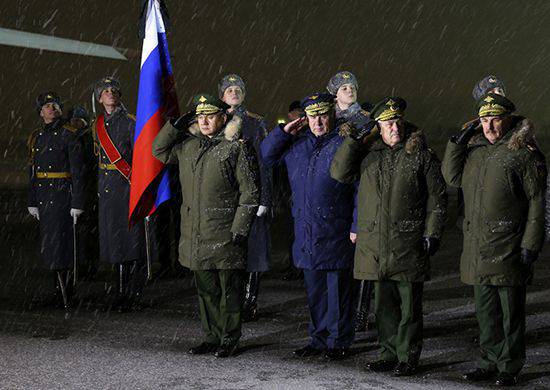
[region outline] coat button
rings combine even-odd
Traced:
[[[37,170],[40,170],[40,166],[37,166]]]
[[[41,201],[38,203],[41,205],[44,203]]]
[[[41,132],[37,135],[42,136],[43,133]]]
[[[51,204],[53,204],[53,201],[48,202]]]
[[[53,183],[50,183],[49,186],[52,187],[53,185]]]
[[[108,193],[109,191],[109,189],[105,189],[105,192]]]
[[[48,148],[49,151],[53,151],[52,150],[51,146],[50,148]]]
[[[38,187],[42,187],[42,184],[38,184]]]
[[[53,167],[50,165],[49,164],[48,169],[51,169]]]
[[[54,136],[57,136],[57,132],[54,132]]]

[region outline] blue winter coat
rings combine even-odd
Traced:
[[[296,267],[314,270],[324,270],[345,269],[353,266],[354,246],[348,237],[352,227],[356,187],[352,184],[342,184],[331,178],[329,170],[333,158],[343,139],[338,133],[338,129],[333,130],[325,136],[317,137],[309,130],[301,136],[293,136],[283,131],[282,127],[278,125],[261,144],[261,152],[264,163],[271,167],[279,163],[286,164],[292,195],[292,213],[294,221],[295,240],[293,246],[293,257]]]
[[[272,170],[263,164],[260,154],[260,146],[261,142],[267,135],[267,126],[266,122],[262,117],[247,110],[244,106],[240,106],[236,110],[235,114],[242,118],[242,132],[243,138],[248,139],[257,154],[260,173],[261,191],[260,205],[272,207]],[[268,271],[271,267],[271,246],[270,221],[269,214],[262,217],[255,217],[248,237],[247,256],[247,272],[263,272]]]

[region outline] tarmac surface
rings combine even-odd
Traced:
[[[36,230],[28,218],[6,220],[1,237],[0,274],[0,389],[446,389],[490,388],[490,383],[473,386],[461,380],[461,373],[475,368],[477,323],[475,319],[472,288],[461,283],[457,272],[462,237],[452,218],[441,250],[432,260],[432,280],[425,285],[425,341],[418,375],[404,379],[365,371],[365,364],[376,357],[376,328],[358,334],[349,359],[337,362],[327,362],[319,358],[293,359],[291,352],[307,343],[307,326],[308,316],[304,288],[301,281],[282,281],[279,274],[268,274],[261,287],[259,321],[244,325],[239,355],[225,360],[211,356],[191,356],[186,353],[188,348],[202,340],[196,296],[191,277],[155,280],[146,288],[142,311],[122,314],[109,310],[103,303],[104,273],[100,272],[95,279],[81,282],[79,287],[80,305],[66,319],[63,311],[47,306],[47,300],[52,284],[36,263]],[[550,389],[550,282],[549,247],[545,247],[537,264],[534,282],[528,289],[527,306],[527,360],[518,387],[528,389]]]

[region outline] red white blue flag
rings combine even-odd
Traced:
[[[166,36],[165,26],[166,8],[162,0],[146,0],[143,5],[143,16],[141,36],[143,41],[134,142],[129,209],[129,219],[131,224],[153,213],[159,205],[171,197],[169,174],[167,167],[152,155],[152,142],[169,117],[178,117],[178,105],[175,90],[175,85]]]

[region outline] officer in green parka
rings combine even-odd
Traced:
[[[196,285],[198,293],[201,321],[206,341],[188,350],[190,354],[214,353],[216,357],[228,357],[235,353],[241,334],[241,311],[242,307],[247,238],[260,201],[259,171],[255,153],[249,144],[240,137],[241,119],[237,116],[231,116],[225,111],[230,107],[218,98],[205,94],[195,96],[193,111],[167,123],[155,138],[152,149],[153,154],[162,163],[178,163],[182,194],[181,217],[181,237],[179,247],[179,262],[194,271]]]
[[[422,308],[423,282],[429,279],[430,265],[429,258],[434,255],[438,248],[444,225],[447,202],[446,188],[440,169],[440,163],[434,152],[428,148],[422,131],[411,123],[404,120],[405,101],[397,97],[388,97],[376,105],[371,112],[371,122],[359,129],[351,127],[348,136],[337,152],[331,166],[331,174],[334,179],[346,183],[359,182],[356,250],[355,255],[354,275],[356,279],[375,281],[375,306],[380,350],[378,359],[368,365],[369,369],[376,372],[393,371],[395,376],[412,375],[416,370],[423,343],[422,331],[423,327]]]
[[[442,168],[443,175],[449,185],[461,188],[464,194],[465,216],[463,225],[464,239],[461,261],[461,278],[464,283],[473,285],[477,319],[479,324],[480,334],[479,342],[481,355],[477,369],[464,375],[464,379],[471,381],[495,380],[495,385],[506,386],[517,384],[517,376],[525,362],[525,314],[526,286],[532,278],[533,264],[542,248],[544,237],[544,196],[547,173],[544,155],[539,150],[534,139],[532,122],[523,117],[512,115],[516,108],[508,98],[494,93],[487,93],[478,101],[478,114],[483,129],[468,128],[448,142]]]

